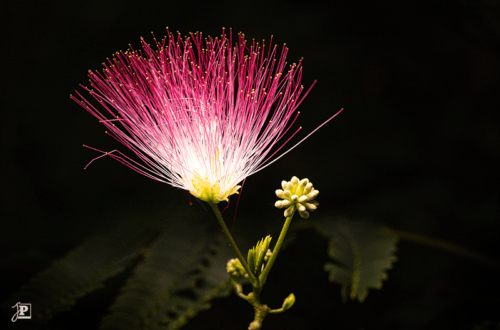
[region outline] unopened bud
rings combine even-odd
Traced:
[[[319,191],[317,190],[313,190],[311,193],[307,194],[307,197],[310,199],[308,200],[313,200],[319,195]]]
[[[299,211],[299,215],[304,219],[310,218],[308,217],[310,216],[308,211]]]
[[[272,255],[272,253],[271,249],[268,249],[264,258],[264,261],[267,262]]]
[[[300,212],[298,213],[306,211],[306,207],[302,204],[298,203],[300,204],[297,204],[297,210]]]
[[[300,195],[299,202],[300,203],[308,202],[309,200],[309,199],[306,195],[302,195],[301,197]]]
[[[309,184],[308,182],[304,190],[303,194],[308,194],[312,191],[313,187],[313,184],[309,182]]]
[[[284,215],[286,217],[288,217],[292,215],[295,210],[295,205],[293,205],[291,206],[285,210]]]
[[[317,209],[317,206],[311,203],[305,203],[302,205],[306,206],[304,207],[308,209],[306,210],[313,211]]]
[[[298,185],[297,191],[295,192],[299,195],[302,195],[305,188],[307,184],[308,182],[309,184],[309,180],[307,178],[302,180],[301,180]]]
[[[291,308],[294,304],[296,299],[293,293],[291,293],[284,301],[282,306],[283,310],[287,310]]]
[[[238,276],[248,277],[239,259],[234,258],[236,259],[230,259],[228,262],[226,267],[227,273],[234,277],[240,277]]]
[[[284,191],[280,189],[278,189],[277,191],[276,189],[276,193],[275,191],[277,197],[280,198],[284,198]]]

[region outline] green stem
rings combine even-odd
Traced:
[[[271,309],[267,305],[260,303],[260,293],[261,287],[259,288],[253,287],[253,292],[248,295],[248,301],[254,308],[254,320],[250,324],[248,328],[250,330],[259,330],[262,328],[262,324],[264,319],[267,315]]]
[[[235,289],[237,295],[241,298],[245,300],[248,300],[248,296],[243,293],[243,289],[241,284],[237,282],[234,278],[230,277],[230,280],[232,284]]]
[[[454,253],[487,265],[496,268],[500,268],[500,261],[492,259],[471,251],[463,247],[441,240],[401,230],[392,229],[388,229],[391,234],[402,239],[418,243],[436,248]]]
[[[260,286],[259,280],[254,276],[249,267],[245,259],[238,248],[228,229],[222,216],[219,210],[217,205],[209,203],[209,204],[214,212],[219,223],[226,237],[229,242],[231,247],[237,256],[246,271],[253,286]]]
[[[286,235],[292,219],[294,215],[295,211],[294,211],[291,216],[287,217],[284,225],[281,232],[277,243],[276,244],[271,256],[259,278],[261,285],[263,286],[272,267],[282,245]]]

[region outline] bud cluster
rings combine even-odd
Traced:
[[[280,189],[276,190],[276,196],[283,199],[276,202],[275,205],[278,208],[286,208],[283,216],[287,217],[291,216],[295,210],[298,210],[300,216],[305,219],[309,218],[309,211],[313,211],[316,210],[319,203],[314,200],[318,195],[319,191],[314,189],[312,184],[307,178],[300,180],[295,176],[289,181],[282,181],[282,186],[283,190]]]
[[[241,263],[239,259],[235,258],[229,260],[226,267],[227,273],[236,278],[241,276],[245,278],[249,277]]]
[[[267,237],[260,240],[253,248],[248,251],[248,264],[251,270],[254,275],[259,275],[264,269],[265,264],[269,261],[273,253],[268,247],[271,240],[271,236],[267,236]],[[236,258],[228,261],[226,266],[226,270],[228,274],[234,277],[241,277],[248,278],[248,275],[240,260]]]
[[[268,249],[264,257],[264,262],[267,262],[270,258],[272,256],[272,252],[271,249]]]

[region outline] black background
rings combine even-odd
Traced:
[[[100,70],[104,59],[130,44],[138,49],[140,35],[152,42],[151,31],[161,38],[166,26],[185,35],[192,31],[203,31],[204,35],[219,36],[223,27],[244,32],[248,40],[268,40],[271,34],[279,47],[285,42],[289,48],[288,64],[304,58],[303,83],[307,88],[316,78],[318,82],[300,108],[298,124],[303,128],[296,142],[342,108],[346,110],[293,151],[246,181],[235,222],[254,222],[256,226],[282,221],[281,213],[272,206],[276,198],[273,193],[283,179],[308,177],[320,191],[320,209],[314,214],[369,218],[397,228],[451,241],[491,257],[498,257],[498,158],[500,13],[497,1],[385,1],[379,2],[333,1],[327,6],[317,1],[232,1],[163,1],[22,1],[1,4],[2,44],[0,68],[1,104],[1,272],[0,301],[5,299],[30,278],[99,229],[101,225],[133,210],[161,207],[168,200],[183,192],[144,177],[111,159],[103,158],[84,171],[83,167],[98,154],[81,146],[85,144],[103,150],[128,150],[104,134],[105,127],[68,97],[82,83],[87,84],[87,70]],[[292,290],[297,295],[297,306],[285,314],[269,316],[264,325],[268,329],[432,329],[472,329],[473,325],[498,316],[498,270],[448,253],[402,241],[399,246],[399,260],[381,291],[372,291],[365,303],[340,304],[339,287],[329,283],[320,265],[326,260],[326,243],[308,231],[300,237],[298,245],[285,251],[270,276],[267,300],[275,305]],[[106,289],[85,298],[72,313],[65,314],[51,324],[50,329],[94,329],[125,277],[119,277]],[[251,307],[234,298],[215,302],[212,311],[200,314],[186,329],[245,328],[252,317]],[[301,265],[292,256],[307,256]],[[311,278],[315,285],[302,285]]]

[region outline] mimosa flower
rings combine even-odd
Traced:
[[[103,73],[89,71],[91,88],[83,87],[104,107],[106,111],[99,110],[79,93],[72,98],[96,117],[108,128],[106,132],[134,152],[144,163],[137,162],[116,151],[100,152],[121,162],[147,177],[187,190],[199,199],[214,204],[228,200],[229,196],[238,192],[240,182],[276,160],[269,161],[284,145],[277,146],[298,116],[297,108],[310,89],[304,93],[300,83],[302,75],[302,60],[289,66],[285,73],[287,49],[284,45],[280,57],[276,62],[276,45],[265,53],[264,47],[253,41],[249,48],[243,34],[239,33],[238,43],[233,48],[231,32],[227,40],[224,30],[220,38],[204,38],[197,32],[182,38],[179,32],[176,40],[167,28],[168,35],[161,42],[155,41],[158,50],[154,50],[141,38],[143,50],[137,51],[130,48],[124,52],[117,52],[105,63]]]

